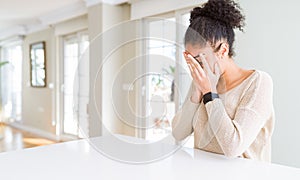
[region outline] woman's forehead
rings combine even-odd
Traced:
[[[198,45],[186,44],[185,48],[187,52],[192,53],[190,54],[195,55],[201,53],[209,52],[212,48],[208,48],[210,47],[206,45],[205,47]]]

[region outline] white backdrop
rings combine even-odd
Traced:
[[[300,168],[300,157],[298,153],[300,152],[300,130],[300,106],[299,102],[300,98],[300,83],[299,79],[300,75],[300,58],[299,54],[300,50],[300,20],[299,22],[300,13],[299,9],[300,5],[300,1],[294,0],[287,0],[283,1],[275,0],[265,0],[261,1],[257,0],[239,0],[240,4],[246,15],[246,21],[247,25],[244,33],[237,33],[236,49],[237,55],[235,59],[237,63],[246,68],[255,68],[266,71],[272,76],[274,84],[274,102],[276,119],[275,130],[272,141],[272,162],[292,166]]]

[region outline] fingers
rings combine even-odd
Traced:
[[[196,82],[200,84],[201,84],[201,83],[203,79],[199,72],[197,67],[195,67],[194,63],[191,61],[189,57],[187,57],[187,64],[189,69],[191,73],[192,79],[193,77],[194,82]]]
[[[216,62],[214,66],[215,71],[215,75],[220,76],[221,74],[221,70],[218,62]]]
[[[183,52],[183,55],[186,61],[189,62],[188,54],[190,53],[187,52]]]
[[[187,58],[187,52],[183,52],[183,55],[186,60]]]
[[[189,58],[191,63],[190,63],[193,68],[194,66],[196,71],[197,70],[202,77],[206,77],[206,74],[200,65],[197,60],[196,60],[189,54],[188,53],[188,58]]]
[[[192,64],[188,64],[188,66],[190,70],[192,78],[197,81],[202,79],[201,78],[201,77],[199,73],[196,68],[196,66],[195,68]]]
[[[212,75],[213,73],[211,70],[211,69],[206,59],[203,54],[200,54],[200,57],[202,61],[204,67],[207,73],[209,73],[209,75]]]
[[[189,56],[188,57],[189,54],[184,52],[184,55],[185,61],[189,64],[193,63],[192,62]]]

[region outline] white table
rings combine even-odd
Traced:
[[[243,180],[248,179],[284,179],[288,180],[295,179],[300,180],[300,169],[273,164],[269,164],[245,159],[229,159],[224,156],[193,149],[189,148],[182,148],[172,155],[162,160],[150,163],[137,165],[133,164],[124,163],[112,160],[104,156],[93,148],[87,140],[78,140],[69,142],[22,150],[10,152],[0,153],[0,180],[19,179],[33,179],[54,180],[58,179],[79,180],[106,179],[110,180],[115,179],[178,179],[208,179],[212,180],[235,179]],[[101,141],[101,138],[97,140]]]

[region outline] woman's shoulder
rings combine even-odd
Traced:
[[[268,82],[272,82],[273,81],[271,75],[268,73],[264,71],[259,70],[255,70],[254,74],[255,72],[256,74],[256,79],[262,81],[263,82],[267,81]]]
[[[273,82],[272,78],[270,74],[264,71],[258,70],[254,70],[253,75],[251,79],[252,79],[252,84],[256,86],[256,87],[258,86],[268,88],[272,88],[273,86]]]

